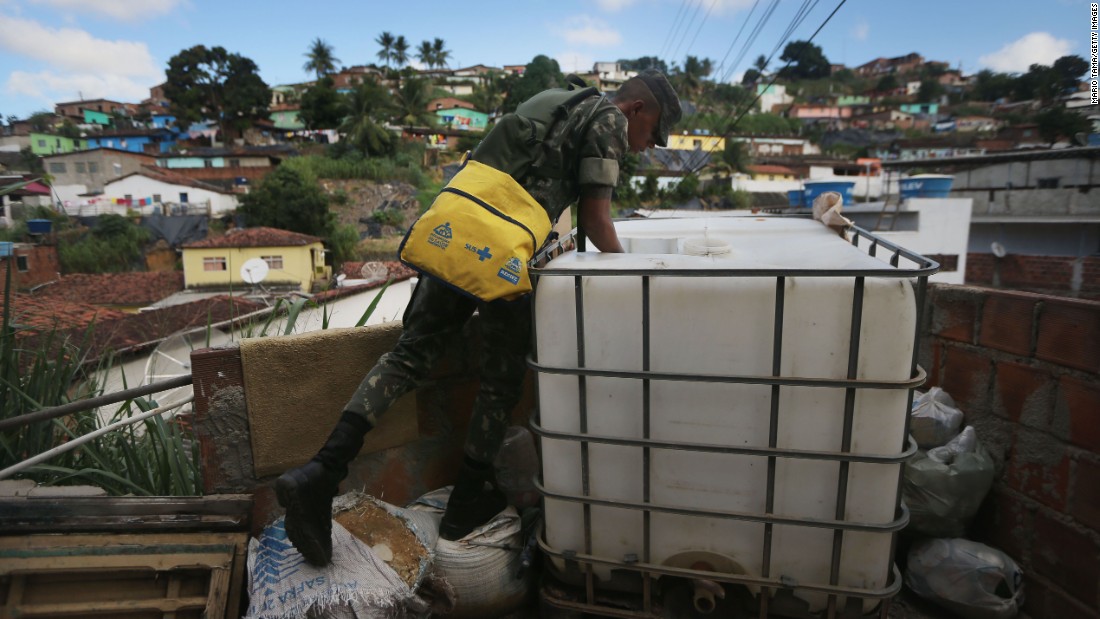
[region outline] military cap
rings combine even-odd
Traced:
[[[638,74],[638,78],[647,86],[660,107],[660,112],[658,129],[659,139],[657,145],[663,147],[667,146],[668,137],[671,127],[681,119],[682,111],[678,96],[664,74],[655,69],[646,69]]]

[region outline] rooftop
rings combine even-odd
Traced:
[[[34,297],[39,299],[99,305],[136,306],[149,305],[183,289],[183,274],[178,271],[144,272],[93,274],[69,274],[34,291]]]
[[[196,242],[183,245],[183,248],[227,248],[304,246],[321,242],[321,239],[317,237],[269,227],[255,227],[251,228],[240,228],[231,230],[221,237],[211,238]]]

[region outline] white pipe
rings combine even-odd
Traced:
[[[34,456],[0,471],[0,480],[5,479],[18,472],[71,450],[109,432],[180,407],[193,401],[193,395],[180,402],[151,410],[130,418],[113,423]]]

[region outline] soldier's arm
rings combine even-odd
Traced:
[[[612,190],[611,186],[603,186],[592,185],[582,187],[581,195],[578,206],[578,222],[585,234],[601,252],[610,253],[623,253],[624,250],[617,236],[610,214]]]

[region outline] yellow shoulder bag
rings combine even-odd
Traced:
[[[461,169],[441,191],[430,208],[411,227],[402,242],[399,253],[402,262],[417,270],[437,278],[481,300],[514,299],[532,290],[527,264],[551,231],[552,225],[547,214],[540,204],[509,175],[477,161],[467,160]]]

